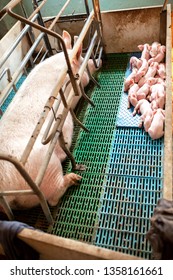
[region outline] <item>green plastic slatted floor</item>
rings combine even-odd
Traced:
[[[151,258],[151,248],[145,238],[145,235],[150,225],[149,219],[151,216],[158,199],[162,196],[162,179],[163,139],[152,141],[143,129],[122,127],[116,127],[116,120],[122,93],[125,73],[130,56],[127,54],[113,54],[108,56],[108,60],[100,72],[99,77],[100,88],[95,88],[91,95],[91,97],[96,106],[85,105],[78,116],[90,131],[89,134],[75,126],[72,148],[77,163],[85,164],[88,168],[83,172],[79,172],[82,176],[82,180],[80,186],[71,187],[64,196],[57,207],[51,208],[55,221],[53,226],[48,228],[45,218],[40,208],[33,209],[22,213],[22,218],[20,213],[16,212],[15,214],[18,219],[26,222],[52,234],[78,240],[113,250],[149,259]],[[70,172],[71,166],[68,159],[64,168],[64,172]]]

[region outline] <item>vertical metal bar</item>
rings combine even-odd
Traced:
[[[88,17],[90,13],[89,9],[88,0],[85,0],[85,6],[87,15]]]
[[[48,37],[47,33],[44,33],[44,37],[43,38],[47,49],[49,53],[49,56],[52,56],[53,54],[53,53]],[[38,18],[38,22],[41,26],[45,27],[44,24],[41,14],[40,10],[39,12],[38,10],[38,16],[39,14]],[[38,5],[36,0],[33,0],[34,4],[34,10],[38,8]]]

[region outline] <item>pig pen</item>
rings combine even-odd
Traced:
[[[77,115],[89,132],[82,130],[79,126],[75,125],[72,147],[72,152],[77,163],[86,164],[86,171],[76,171],[83,177],[80,186],[72,187],[65,194],[58,205],[50,208],[54,221],[52,225],[48,223],[40,207],[24,211],[14,211],[14,216],[16,220],[22,221],[44,232],[25,229],[17,236],[38,251],[41,259],[152,259],[150,243],[146,240],[146,234],[150,227],[150,218],[159,199],[163,197],[172,200],[172,119],[171,96],[171,7],[167,4],[165,22],[165,26],[160,26],[160,15],[161,7],[150,7],[143,9],[101,12],[105,56],[103,58],[103,65],[96,76],[100,87],[95,86],[91,83],[87,88],[87,92],[94,103],[94,107],[85,102],[81,102],[77,109]],[[124,78],[128,70],[130,57],[138,52],[137,46],[146,42],[150,44],[155,41],[160,41],[161,36],[166,48],[166,109],[165,132],[164,137],[153,141],[142,128],[138,128],[137,121],[129,116],[126,101],[122,98],[123,92]],[[80,25],[67,20],[56,23],[56,29],[59,33],[64,29],[73,34],[80,34]],[[64,173],[71,171],[71,163],[68,159],[64,165]],[[6,108],[7,98],[1,107],[3,112]]]

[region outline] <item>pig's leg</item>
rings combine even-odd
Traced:
[[[73,173],[66,174],[64,177],[63,173],[62,166],[60,161],[57,156],[53,154],[45,175],[43,182],[41,186],[42,191],[43,191],[48,202],[51,206],[55,206],[67,190],[67,189],[73,185],[78,185],[82,177],[77,174]]]
[[[130,101],[130,97],[128,95],[128,102],[127,109],[130,109],[131,105]]]
[[[135,116],[138,111],[139,107],[140,109],[140,104],[137,104],[135,108],[134,107],[133,116]]]
[[[143,115],[141,115],[139,124],[139,128],[141,128],[143,123],[145,119],[145,116]]]

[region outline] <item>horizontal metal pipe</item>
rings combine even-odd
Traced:
[[[34,194],[33,190],[16,190],[12,191],[0,191],[0,197],[3,196],[19,195],[29,195]]]

